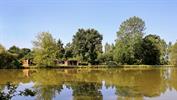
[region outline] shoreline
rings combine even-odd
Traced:
[[[22,67],[18,69],[66,69],[64,68],[68,69],[81,68],[164,68],[168,67],[166,68],[174,67],[175,69],[175,65],[118,65],[114,66],[102,65],[93,65],[89,66],[57,66],[43,67],[32,66],[26,67]]]

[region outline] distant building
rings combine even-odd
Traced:
[[[56,65],[57,64],[64,65],[65,63],[65,61],[61,60],[55,60]]]
[[[64,61],[64,63],[67,67],[68,66],[77,65],[75,66],[79,65],[79,61],[75,60],[68,60]]]
[[[24,67],[28,67],[32,64],[31,60],[27,59],[23,59],[25,60],[22,60],[22,66]]]
[[[69,66],[75,66],[79,65],[79,61],[77,60],[56,60],[55,62],[60,65]]]

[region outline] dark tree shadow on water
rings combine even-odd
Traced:
[[[16,96],[35,96],[36,92],[32,90],[28,89],[26,89],[22,91],[17,91],[18,85],[16,85],[10,82],[7,82],[4,87],[4,89],[1,88],[0,91],[0,100],[9,100]]]

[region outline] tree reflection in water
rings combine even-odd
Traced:
[[[79,82],[71,84],[71,87],[73,91],[74,100],[85,100],[83,99],[88,100],[102,100],[103,98],[100,90],[102,86],[102,84],[96,83],[81,82]]]
[[[135,71],[129,70],[121,72],[121,73],[119,77],[124,77],[122,81],[124,82],[119,82],[119,85],[116,85],[116,93],[119,97],[120,98],[138,99],[143,100],[143,97],[153,97],[160,96],[160,94],[165,92],[166,88],[165,82],[164,81],[161,75],[162,71],[163,70],[158,70],[155,69],[146,71],[148,70]]]
[[[13,84],[9,82],[6,83],[8,84],[5,84],[3,88],[1,86],[0,93],[0,100],[9,100],[16,96],[20,95],[21,96],[35,96],[36,92],[29,89],[26,89],[22,91],[17,91],[17,89],[18,85]]]
[[[160,97],[163,93],[164,95],[168,89],[170,90],[174,89],[177,90],[177,70],[174,68],[170,68],[166,69],[160,68],[139,69],[131,68],[122,68],[118,69],[114,68],[109,68],[111,69],[49,69],[27,70],[23,71],[23,70],[10,71],[4,70],[5,71],[0,70],[0,76],[2,76],[2,79],[0,80],[0,84],[3,84],[6,82],[11,81],[17,83],[15,84],[26,83],[30,83],[31,81],[35,84],[31,88],[35,91],[30,91],[30,89],[26,90],[28,92],[23,92],[18,95],[22,95],[25,96],[26,94],[30,94],[30,96],[34,96],[38,100],[51,100],[56,98],[56,96],[59,96],[61,92],[65,90],[64,85],[67,88],[72,90],[72,95],[74,100],[102,100],[104,96],[103,95],[101,91],[104,85],[106,90],[107,89],[111,87],[115,87],[115,94],[119,100],[126,99],[143,100],[145,96],[146,97],[152,98],[156,97]],[[4,89],[4,85],[0,85],[0,88]],[[105,83],[105,85],[102,84],[103,80]],[[13,76],[12,73],[16,75],[16,77]],[[6,77],[4,74],[2,73],[6,73]],[[16,88],[12,89],[16,90]]]

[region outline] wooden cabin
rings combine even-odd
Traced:
[[[55,60],[55,63],[61,65],[65,64],[65,61],[61,60]]]
[[[23,59],[25,60],[22,60],[22,66],[24,67],[28,67],[32,64],[31,60],[27,59]]]
[[[64,64],[67,66],[75,66],[79,65],[79,61],[75,60],[68,60],[64,61]]]
[[[75,66],[79,65],[79,61],[77,60],[55,60],[55,63],[60,65],[67,66]]]

